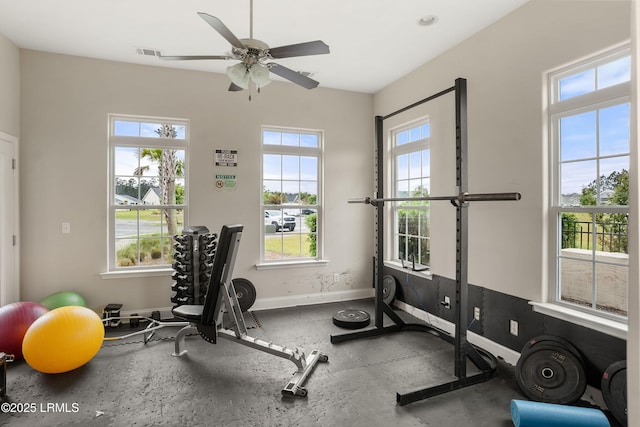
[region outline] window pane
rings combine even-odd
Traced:
[[[429,266],[430,264],[430,240],[425,238],[421,239],[420,240],[420,258],[419,263],[425,266]]]
[[[631,61],[631,56],[627,56],[598,67],[598,89],[600,89],[625,82],[630,81]]]
[[[139,123],[130,121],[114,120],[114,136],[131,136],[135,137],[139,136]]]
[[[422,150],[422,176],[425,177],[429,177],[430,175],[430,150],[426,149],[428,150]]]
[[[409,174],[410,178],[418,178],[422,176],[421,153],[419,150],[418,152],[414,152],[410,153],[409,166]]]
[[[263,179],[280,179],[282,171],[282,156],[278,155],[268,154],[263,155]]]
[[[299,194],[300,190],[299,185],[299,181],[282,181],[282,188],[284,203],[299,203]]]
[[[409,192],[410,192],[409,196],[412,197],[419,197],[421,196],[423,191],[422,186],[422,180],[420,179],[414,179],[409,181],[409,187],[410,185]],[[418,203],[416,202],[409,202],[412,203]]]
[[[407,210],[407,233],[415,236],[419,235],[419,210]]]
[[[430,123],[429,125],[428,123],[421,126],[422,132],[421,130],[422,136],[422,138],[426,138],[430,137]]]
[[[398,208],[396,218],[397,216],[397,232],[400,234],[406,234],[407,217],[407,213],[405,209],[399,209]]]
[[[409,130],[409,139],[411,142],[416,141],[421,139],[421,129],[420,127],[416,127]]]
[[[403,180],[401,181],[397,181],[396,186],[396,196],[399,197],[409,197],[409,181],[407,180]]]
[[[284,133],[283,131],[282,136],[282,145],[287,146],[299,146],[299,135],[296,133]]]
[[[319,146],[319,136],[316,134],[301,134],[300,137],[300,146],[305,147],[309,147],[318,148]]]
[[[140,137],[151,137],[156,138],[160,137],[159,133],[162,128],[162,123],[140,123]]]
[[[302,179],[311,180],[318,180],[318,157],[309,157],[301,156],[300,159],[300,171]]]
[[[407,243],[407,238],[404,236],[399,236],[398,241],[398,255],[399,259],[406,260],[407,260],[407,251],[406,247]]]
[[[585,113],[562,118],[560,121],[560,135],[561,161],[564,161],[583,158],[595,157],[597,153],[596,148],[596,115],[595,111],[591,111]]]
[[[595,69],[589,69],[589,70],[579,73],[573,75],[559,80],[559,99],[563,100],[591,92],[595,91]]]
[[[264,131],[263,134],[263,144],[274,145],[281,145],[281,134],[280,132],[272,131]]]
[[[593,203],[587,203],[579,201],[582,190],[595,181],[597,176],[596,165],[596,161],[583,161],[581,162],[573,162],[561,164],[561,185],[562,205],[567,206],[573,206],[595,204],[595,198]],[[577,198],[571,196],[577,195]]]
[[[133,175],[135,170],[139,167],[139,149],[130,147],[115,147],[114,152],[114,171],[115,175],[127,175],[125,176]]]
[[[402,155],[398,155],[396,160],[397,168],[397,179],[400,180],[408,179],[409,175],[409,156],[406,154]]]
[[[317,205],[317,197],[318,193],[317,188],[317,181],[300,181],[300,189],[301,195],[300,193],[301,202],[306,205]]]
[[[596,265],[596,279],[597,287],[596,304],[598,309],[617,315],[627,316],[628,312],[627,294],[628,290],[628,279],[629,275],[627,266],[600,263]],[[608,257],[603,254],[603,258]]]
[[[290,156],[286,155],[282,157],[282,179],[300,179],[300,160],[299,156]]]
[[[409,132],[407,131],[402,131],[404,132],[399,132],[396,136],[396,145],[403,145],[409,142]]]
[[[626,103],[602,109],[599,112],[599,130],[600,144],[599,148],[601,156],[630,153],[630,104]]]
[[[560,275],[560,299],[563,301],[581,305],[591,307],[593,299],[593,265],[591,262],[579,260],[583,257],[589,258],[589,254],[582,250],[576,249],[565,249],[562,254],[566,256],[576,257],[578,259],[571,259],[562,257],[559,261],[561,274]]]
[[[286,199],[282,193],[282,181],[278,180],[263,180],[263,187],[264,195],[263,204],[274,205],[285,203]]]

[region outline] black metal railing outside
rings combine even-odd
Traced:
[[[608,252],[613,252],[628,253],[627,249],[628,243],[628,224],[619,222],[603,222],[575,221],[562,218],[562,248],[593,249],[595,241],[596,250]]]

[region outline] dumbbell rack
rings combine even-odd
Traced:
[[[188,226],[183,229],[182,234],[174,236],[174,261],[172,265],[174,271],[172,275],[173,283],[171,288],[175,293],[171,298],[171,302],[177,306],[184,305],[203,304],[207,289],[217,245],[217,234],[209,232],[207,226]]]

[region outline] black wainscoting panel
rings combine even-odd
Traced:
[[[555,335],[567,339],[579,349],[586,363],[588,384],[599,388],[601,377],[605,369],[612,363],[626,358],[626,341],[579,325],[534,312],[527,300],[470,284],[468,288],[468,330],[483,336],[503,346],[519,352],[530,339],[542,335]],[[384,274],[395,276],[397,286],[396,299],[448,321],[454,322],[455,308],[455,280],[435,275],[430,278],[422,277],[386,267]],[[518,336],[513,336],[510,332],[510,320],[518,321]],[[447,309],[441,303],[447,295],[452,301],[452,309]],[[480,321],[474,321],[473,312],[474,307],[479,307],[481,311]]]
[[[545,334],[560,336],[570,341],[581,353],[585,361],[588,384],[600,388],[601,378],[603,373],[610,364],[616,361],[626,359],[626,341],[594,330],[555,318],[547,317],[545,320]]]

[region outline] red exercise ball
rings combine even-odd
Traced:
[[[22,343],[25,334],[33,322],[42,315],[50,310],[43,305],[33,302],[16,302],[0,307],[0,352],[14,355],[15,359],[20,359],[23,357],[22,352]]]

